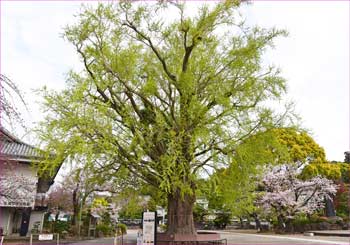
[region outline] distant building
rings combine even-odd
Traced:
[[[44,215],[47,210],[44,200],[47,192],[49,188],[53,183],[54,176],[38,177],[37,171],[32,164],[43,159],[42,151],[21,141],[1,126],[0,129],[0,216],[0,230],[6,235],[17,234],[21,236],[25,236],[33,229],[42,230]],[[57,168],[56,175],[58,170]]]

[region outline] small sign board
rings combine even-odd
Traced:
[[[142,225],[143,228],[142,245],[155,245],[156,243],[156,230],[157,232],[156,225],[156,220],[157,216],[156,212],[143,212]]]
[[[38,240],[53,240],[53,234],[39,234]]]

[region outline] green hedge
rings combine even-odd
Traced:
[[[113,228],[110,226],[106,224],[99,224],[96,226],[96,230],[98,234],[101,233],[105,236],[111,235],[113,231]]]
[[[117,235],[126,234],[127,232],[127,226],[125,224],[121,223],[117,224]]]
[[[54,232],[61,234],[62,234],[62,232],[66,231],[68,232],[70,228],[70,222],[57,220],[53,223],[54,225]]]

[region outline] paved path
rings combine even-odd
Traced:
[[[278,235],[250,234],[235,232],[229,232],[221,231],[221,238],[226,238],[229,245],[230,244],[313,244],[317,245],[323,244],[332,245],[330,244],[350,245],[350,239],[347,237],[330,237],[319,236],[309,237],[301,235]]]
[[[311,237],[300,235],[267,235],[239,233],[240,232],[215,231],[220,233],[222,238],[226,238],[228,242],[228,245],[248,244],[265,245],[272,245],[276,244],[291,245],[307,244],[314,245],[333,245],[337,244],[342,245],[350,245],[350,241],[349,237],[331,237],[317,236]],[[71,243],[76,245],[81,244],[104,244],[113,245],[113,238],[105,238],[76,243]],[[136,244],[136,231],[130,230],[124,239],[124,244]]]
[[[323,230],[321,231],[310,231],[310,233],[314,233],[316,235],[333,236],[339,236],[350,237],[350,230]]]
[[[78,245],[91,244],[99,244],[103,245],[104,244],[109,245],[113,245],[114,243],[114,238],[101,238],[99,239],[89,240],[81,242],[69,243],[70,244]],[[123,243],[124,245],[128,244],[132,245],[136,245],[137,235],[137,230],[128,230],[128,234],[124,236],[123,237]],[[119,243],[118,243],[119,245],[121,244]]]
[[[333,245],[337,244],[342,245],[350,245],[350,237],[320,236],[314,236],[312,237],[300,235],[292,235],[254,234],[242,233],[238,231],[214,231],[220,233],[222,239],[227,239],[228,245],[254,244],[257,245],[273,245],[277,244],[288,245],[297,245],[301,244],[314,245]],[[68,243],[74,245],[94,244],[109,245],[113,245],[114,238],[101,238],[99,239],[89,240],[85,241]],[[136,245],[136,238],[137,230],[128,230],[128,234],[124,238],[124,245],[128,244]],[[30,243],[16,243],[19,244],[27,245]],[[51,243],[51,245],[55,245],[56,244]],[[14,245],[14,243],[10,244]]]

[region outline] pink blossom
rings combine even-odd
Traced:
[[[308,213],[310,214],[324,207],[324,203],[325,199],[332,199],[332,197],[336,192],[336,185],[330,180],[317,176],[308,180],[302,180],[298,178],[300,171],[296,166],[290,165],[282,165],[284,166],[271,167],[262,180],[262,184],[265,192],[259,201],[259,203],[267,213],[275,213],[290,219],[294,217],[296,214],[303,213]]]

